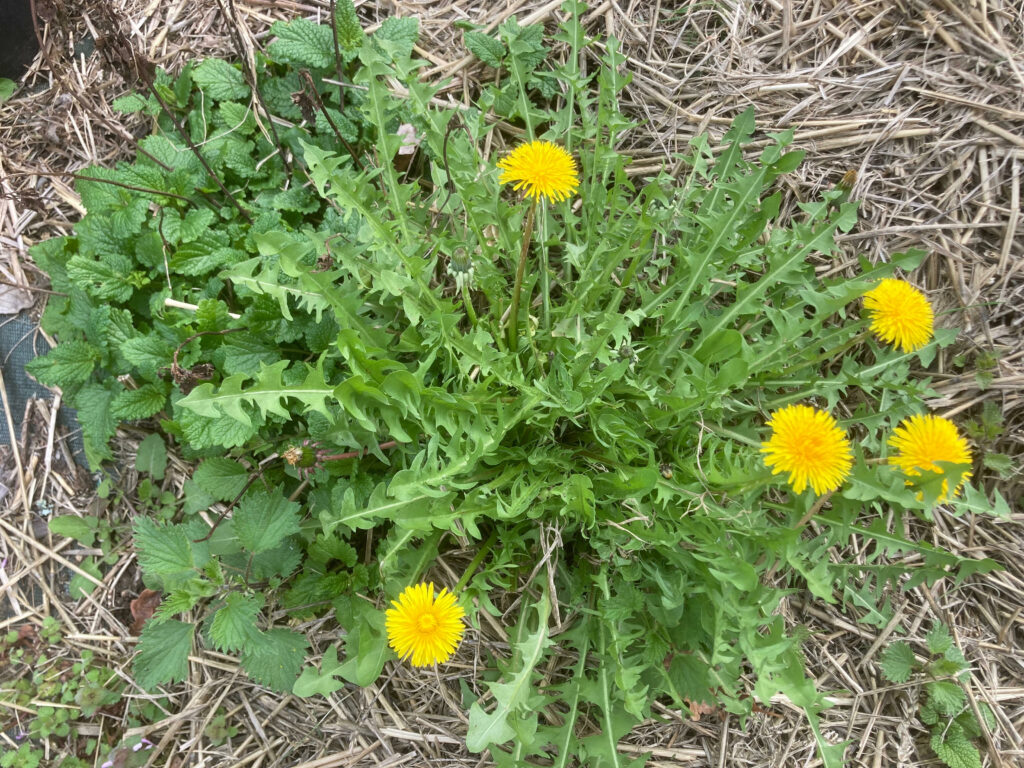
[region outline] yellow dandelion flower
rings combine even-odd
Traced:
[[[435,601],[433,583],[422,583],[407,588],[401,593],[397,601],[392,601],[393,608],[386,610],[386,628],[390,645],[403,661],[411,656],[411,664],[417,668],[447,661],[457,648],[464,631],[464,611],[457,603],[453,594],[442,588]]]
[[[796,493],[802,493],[809,483],[816,495],[837,489],[849,474],[852,464],[852,456],[850,444],[844,432],[830,414],[806,405],[791,405],[774,412],[767,423],[772,429],[771,438],[762,444],[761,453],[765,454],[764,462],[774,473],[789,472],[788,482]]]
[[[932,307],[922,292],[906,282],[892,278],[881,280],[877,286],[864,295],[864,305],[870,317],[870,329],[880,340],[894,345],[906,352],[913,352],[925,346],[932,338],[934,317]]]
[[[541,195],[552,201],[562,201],[571,196],[579,186],[576,163],[572,156],[562,147],[547,141],[532,141],[518,146],[496,164],[502,171],[499,180],[501,184],[512,183],[515,191],[525,190],[525,196],[538,199]]]
[[[888,441],[889,446],[896,450],[898,454],[889,457],[889,464],[899,467],[906,476],[921,476],[921,471],[943,472],[942,467],[935,462],[948,462],[958,464],[971,464],[972,456],[966,440],[959,433],[955,425],[945,418],[933,415],[912,415],[898,426]],[[971,473],[965,471],[956,480],[953,490],[949,492],[949,478],[943,479],[938,501],[941,502],[956,495],[966,479],[970,478]]]

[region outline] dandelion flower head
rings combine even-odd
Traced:
[[[771,438],[762,444],[761,453],[765,454],[764,461],[774,474],[789,472],[788,482],[796,493],[802,493],[809,484],[816,495],[820,495],[838,488],[849,474],[852,464],[852,456],[850,444],[844,432],[829,413],[804,405],[790,405],[774,412],[768,422],[772,430]]]
[[[461,640],[464,630],[463,618],[465,614],[452,593],[443,588],[435,598],[434,583],[422,583],[406,588],[386,612],[386,627],[389,644],[402,660],[409,659],[414,667],[423,667],[447,661],[451,657]]]
[[[525,196],[537,199],[541,196],[556,202],[564,200],[571,196],[580,185],[575,160],[564,148],[548,141],[532,141],[518,146],[496,164],[501,170],[499,181],[503,184],[512,183],[515,191],[525,190]]]
[[[900,280],[888,278],[881,280],[877,286],[864,295],[864,305],[869,314],[871,331],[882,341],[893,344],[905,352],[913,352],[925,346],[932,339],[934,318],[932,307],[922,292],[910,284]]]
[[[939,416],[917,414],[909,417],[896,428],[888,441],[889,446],[896,450],[896,455],[889,457],[889,465],[898,466],[906,476],[920,476],[922,471],[942,472],[943,468],[935,462],[946,462],[958,464],[971,464],[972,458],[968,444],[951,421]],[[949,489],[950,478],[943,479],[938,501],[942,502],[956,495],[965,480],[972,476],[965,470],[956,480],[951,493]]]

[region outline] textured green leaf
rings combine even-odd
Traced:
[[[346,646],[346,660],[338,669],[338,674],[345,679],[362,687],[370,685],[377,680],[387,660],[395,657],[388,644],[385,613],[368,604],[356,602],[354,620],[347,625]]]
[[[158,368],[170,367],[174,349],[167,341],[155,335],[147,335],[130,338],[122,342],[120,351],[126,361],[135,366],[148,378],[155,378]]]
[[[886,647],[881,656],[881,665],[882,673],[889,682],[902,683],[908,680],[912,672],[914,664],[914,653],[908,644],[898,640]]]
[[[299,531],[298,503],[286,500],[279,487],[269,492],[262,489],[253,489],[243,497],[233,515],[235,533],[244,548],[253,553],[257,553],[277,547],[283,543],[285,538]]]
[[[133,665],[133,676],[137,684],[143,689],[148,691],[162,684],[184,680],[188,671],[188,657],[191,652],[195,625],[172,619],[159,622],[151,620],[145,623]]]
[[[116,395],[106,385],[90,383],[80,389],[75,398],[76,414],[81,426],[87,457],[91,465],[96,466],[103,461],[110,459],[112,455],[108,446],[109,441],[116,431],[117,421],[111,411],[112,403]]]
[[[337,0],[335,8],[335,25],[339,47],[344,51],[355,51],[359,49],[366,38],[354,6],[353,0]]]
[[[940,680],[927,683],[925,689],[929,702],[937,711],[949,717],[957,716],[965,706],[966,696],[964,689],[957,682]]]
[[[213,457],[203,461],[193,474],[193,480],[204,491],[216,499],[226,501],[234,499],[244,489],[250,472],[239,462],[225,457]]]
[[[304,636],[284,628],[273,628],[262,634],[243,651],[240,658],[243,668],[253,679],[275,691],[283,693],[291,691],[304,661],[309,644]]]
[[[196,567],[192,545],[188,534],[182,525],[161,525],[144,516],[136,516],[133,528],[134,540],[139,562],[144,572],[163,578],[192,576]]]
[[[385,19],[372,38],[374,42],[383,48],[395,59],[407,58],[412,55],[413,47],[418,39],[419,25],[418,19],[414,17],[396,17],[392,16]]]
[[[933,734],[931,740],[932,748],[942,761],[950,768],[981,768],[982,764],[980,754],[976,747],[968,740],[961,727],[956,723],[951,723],[946,729],[938,728]]]
[[[502,60],[506,54],[505,45],[499,40],[485,33],[477,31],[467,31],[464,35],[465,44],[468,50],[484,63],[496,69],[501,67]]]
[[[219,101],[226,101],[249,98],[250,90],[241,71],[224,60],[216,59],[206,59],[192,69],[192,79],[201,89],[206,96]]]
[[[941,655],[953,647],[953,640],[948,630],[944,624],[936,623],[926,635],[926,642],[930,653],[934,655]]]
[[[210,623],[209,635],[215,646],[222,651],[238,651],[260,641],[257,618],[263,605],[262,596],[244,595],[238,592],[232,592],[227,597],[223,606],[216,610]]]
[[[161,384],[151,383],[142,386],[134,390],[124,390],[117,394],[110,406],[110,412],[113,417],[119,420],[139,420],[148,418],[160,412],[167,405],[167,388]]]
[[[65,387],[84,382],[89,378],[100,358],[100,351],[93,346],[81,341],[69,340],[58,344],[44,356],[33,359],[25,367],[26,371],[36,378],[39,382],[47,386]]]
[[[268,46],[268,53],[276,61],[314,68],[327,68],[333,64],[334,58],[333,36],[330,27],[316,24],[305,19],[299,18],[289,22],[275,22],[271,27],[271,33],[278,37]]]

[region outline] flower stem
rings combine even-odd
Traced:
[[[535,197],[529,208],[523,235],[521,252],[516,274],[508,323],[508,335],[510,350],[514,355],[518,348],[517,342],[518,336],[518,319],[522,284],[524,277],[527,258],[531,241],[537,202]]]
[[[493,545],[497,538],[497,530],[493,530],[482,545],[469,565],[466,569],[453,590],[453,594],[457,597],[469,582],[477,568],[486,556]]]
[[[467,283],[463,281],[462,288],[462,295],[465,308],[467,315],[470,320],[473,327],[476,328],[478,324],[478,320],[471,300]]]

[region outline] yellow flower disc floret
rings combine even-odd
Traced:
[[[837,489],[849,474],[852,464],[852,456],[850,444],[844,432],[830,414],[806,405],[791,405],[774,412],[768,422],[773,431],[769,441],[762,443],[761,453],[765,454],[764,461],[774,474],[789,472],[788,482],[796,493],[801,493],[809,484],[817,496]]]
[[[881,280],[877,286],[864,295],[864,305],[869,314],[871,331],[882,341],[895,345],[905,352],[913,352],[925,346],[932,338],[934,317],[932,307],[922,292],[906,282],[892,278]]]
[[[402,661],[411,657],[411,664],[417,668],[447,661],[455,651],[462,637],[464,630],[463,618],[465,614],[452,593],[443,588],[435,599],[433,583],[422,583],[407,588],[400,594],[397,601],[392,601],[393,608],[386,610],[386,626],[389,644]]]
[[[518,146],[496,165],[502,170],[499,180],[502,184],[512,183],[515,191],[525,190],[524,195],[536,199],[543,196],[552,201],[562,201],[571,196],[580,185],[575,160],[564,148],[547,141],[532,141]]]
[[[921,476],[921,471],[943,472],[943,468],[935,462],[946,462],[958,464],[971,464],[972,456],[966,440],[959,433],[956,427],[951,421],[939,416],[918,414],[909,417],[895,429],[887,444],[898,452],[889,458],[889,464],[899,467],[906,476]],[[943,479],[938,501],[942,502],[957,494],[964,481],[972,475],[965,470],[956,478],[952,492],[948,491],[950,478]]]

